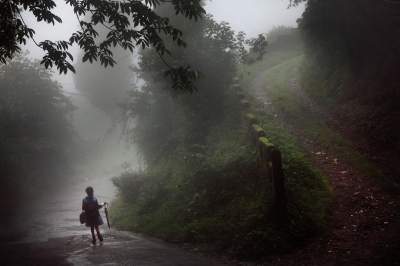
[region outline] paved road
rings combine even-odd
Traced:
[[[87,228],[79,224],[78,217],[80,211],[84,188],[90,184],[94,184],[96,197],[101,201],[110,201],[116,192],[108,177],[93,180],[82,180],[64,188],[63,192],[39,205],[33,216],[27,217],[28,229],[24,237],[12,242],[0,242],[0,265],[120,265],[133,265],[137,266],[148,265],[227,265],[220,261],[187,251],[177,246],[166,243],[162,241],[143,237],[131,233],[109,230],[104,226],[102,227],[105,237],[104,244],[93,246],[90,242],[90,233]]]

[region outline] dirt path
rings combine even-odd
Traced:
[[[283,119],[284,115],[275,110],[273,104],[269,100],[265,88],[265,76],[262,72],[253,83],[253,92],[258,100],[264,103],[266,111],[275,113],[282,125],[298,138],[300,144],[307,150],[314,165],[325,173],[329,178],[334,196],[333,204],[331,208],[330,228],[327,234],[319,239],[312,240],[303,248],[287,255],[271,259],[270,265],[364,265],[400,265],[400,198],[383,190],[376,180],[361,174],[351,167],[349,163],[338,158],[336,154],[322,149],[318,139],[311,140],[305,136],[302,129],[288,123]],[[309,111],[320,114],[321,119],[327,119],[325,112],[302,92],[296,81],[292,80],[288,84],[293,90],[304,102],[304,106],[311,109]]]

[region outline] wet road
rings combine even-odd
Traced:
[[[88,230],[84,226],[80,224],[78,219],[81,211],[82,201],[85,195],[84,189],[88,186],[94,186],[95,190],[95,196],[98,198],[99,202],[110,202],[114,196],[116,192],[110,178],[106,176],[94,179],[83,179],[67,185],[55,196],[47,198],[39,203],[31,217],[30,229],[26,236],[23,239],[24,242],[41,242],[53,238],[57,238],[73,236],[79,236],[88,232]],[[100,211],[103,217],[105,222],[104,211]]]
[[[223,265],[222,262],[183,250],[173,245],[170,245],[158,240],[151,240],[123,232],[114,232],[107,235],[103,245],[84,247],[71,252],[67,258],[68,262],[74,265],[166,265],[194,265],[198,266],[207,265]]]
[[[127,232],[122,232],[102,226],[102,230],[104,234],[104,243],[93,246],[90,242],[90,231],[84,226],[79,223],[78,217],[81,210],[81,201],[84,196],[84,190],[87,185],[93,185],[95,189],[95,195],[100,202],[106,201],[110,202],[115,194],[115,189],[109,177],[76,181],[75,184],[66,185],[58,195],[41,203],[29,220],[29,228],[24,237],[16,241],[5,243],[0,243],[1,254],[0,265],[133,265],[137,266],[146,265],[228,265],[220,261],[187,251],[177,246],[153,239],[143,237]],[[105,222],[104,211],[101,212]]]

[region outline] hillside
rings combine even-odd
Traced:
[[[243,77],[242,85],[249,88],[248,93],[260,107],[257,115],[264,117],[262,125],[273,141],[280,144],[280,148],[287,157],[293,154],[287,147],[288,140],[282,143],[278,141],[285,134],[305,151],[304,156],[311,161],[311,166],[326,176],[333,196],[329,209],[328,221],[325,233],[314,239],[295,251],[283,256],[269,258],[270,265],[396,265],[400,260],[395,254],[399,246],[396,237],[399,233],[399,216],[393,212],[399,201],[398,196],[387,191],[388,187],[392,188],[392,180],[386,178],[380,165],[370,159],[343,130],[336,115],[330,111],[329,106],[311,95],[303,86],[307,54],[289,52],[282,57],[282,49],[279,53],[280,60],[275,61],[276,55],[273,51],[266,55],[263,61],[253,65],[245,66],[241,69]],[[321,206],[324,197],[321,193],[313,206]],[[308,194],[315,190],[307,186]],[[304,182],[308,177],[302,177]]]

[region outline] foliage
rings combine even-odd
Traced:
[[[272,39],[268,48],[268,52],[264,58],[265,59],[252,63],[254,64],[244,64],[240,65],[239,69],[239,73],[243,81],[242,82],[248,86],[259,76],[261,71],[264,71],[269,69],[280,64],[285,61],[301,55],[304,53],[301,38],[298,37],[298,32],[296,29],[292,29],[290,35],[282,34],[275,34],[276,30],[274,28],[271,32],[267,33],[267,36],[271,36],[271,40]],[[285,38],[277,37],[279,36],[283,36]]]
[[[247,43],[250,47],[250,52],[256,55],[256,60],[261,60],[266,52],[268,51],[266,51],[268,44],[268,43],[265,36],[263,34],[259,34],[257,38],[253,38],[247,41]]]
[[[237,40],[238,50],[240,61],[241,63],[245,63],[247,59],[248,53],[248,52],[246,48],[246,33],[242,31],[238,33],[236,37]]]
[[[256,115],[269,140],[282,151],[284,171],[287,182],[290,221],[288,230],[279,235],[289,234],[281,240],[281,245],[290,239],[293,244],[297,241],[317,235],[326,230],[328,219],[328,207],[331,201],[330,189],[326,177],[311,164],[307,151],[297,142],[297,137],[290,128],[286,127],[285,120],[290,125],[296,125],[308,132],[308,128],[315,124],[313,116],[305,112],[301,99],[289,86],[290,82],[297,75],[296,71],[301,62],[301,46],[299,42],[291,46],[281,46],[275,47],[267,54],[263,60],[254,64],[241,66],[242,80],[242,87],[256,86],[258,94],[266,93],[268,100],[253,99],[258,104],[253,104],[252,111]],[[320,135],[315,132],[312,138],[316,138]],[[318,125],[325,128],[325,125]]]
[[[203,74],[196,82],[195,86],[201,89],[194,94],[188,94],[166,90],[170,85],[164,74],[165,67],[158,59],[158,54],[150,50],[141,52],[141,59],[139,65],[140,70],[139,75],[146,83],[144,87],[131,93],[131,102],[126,104],[128,118],[134,116],[137,120],[137,126],[131,134],[142,149],[146,159],[157,158],[164,152],[169,152],[168,146],[172,148],[182,141],[191,144],[201,144],[209,128],[219,121],[224,114],[222,103],[224,99],[226,89],[232,81],[235,69],[236,59],[236,45],[234,33],[226,23],[217,24],[211,17],[206,17],[197,23],[186,24],[183,29],[189,45],[184,49],[177,48],[173,51],[175,63],[188,62]],[[176,17],[170,21],[177,24],[184,18]],[[172,10],[166,9],[158,11],[168,13]]]
[[[115,183],[120,191],[120,198],[118,204],[114,209],[115,222],[119,227],[147,233],[173,241],[189,241],[199,243],[212,243],[220,248],[235,248],[235,254],[242,245],[251,245],[251,241],[243,241],[246,236],[268,225],[265,221],[264,188],[263,181],[259,179],[255,171],[255,154],[247,139],[247,132],[241,127],[240,115],[223,124],[218,125],[210,131],[204,144],[196,147],[187,147],[180,145],[167,156],[161,157],[147,169],[145,173],[127,173],[115,179]]]
[[[290,6],[296,6],[302,3],[308,1],[306,0],[289,0],[290,4]]]
[[[237,49],[239,57],[241,63],[248,64],[252,64],[256,62],[261,60],[264,55],[267,51],[268,43],[265,36],[263,34],[259,34],[257,38],[246,39],[246,34],[243,32],[239,32],[236,37],[237,41],[236,40],[237,45],[236,49]]]
[[[114,120],[117,120],[119,113],[119,104],[122,103],[127,96],[127,92],[131,87],[132,81],[134,81],[131,70],[134,59],[131,53],[121,48],[116,47],[111,49],[115,58],[118,58],[118,64],[111,68],[105,68],[99,65],[93,65],[86,62],[78,61],[75,65],[77,72],[74,76],[74,82],[78,91],[96,107],[103,111]],[[105,37],[107,34],[107,29],[103,27],[98,26],[94,28],[99,32],[99,36]],[[84,52],[80,51],[79,57],[84,57]]]
[[[273,53],[273,57],[276,57],[276,51],[280,51],[284,55],[288,55],[288,53],[297,52],[302,50],[302,41],[298,29],[290,27],[282,26],[275,27],[266,34],[259,34],[257,38],[254,38],[244,41],[249,47],[249,52],[245,51],[241,53],[242,63],[248,64],[265,63],[267,62],[262,59],[267,52]],[[242,37],[239,33],[238,38]]]
[[[303,41],[299,29],[290,27],[281,26],[277,26],[272,29],[267,33],[269,45],[269,50],[279,49],[288,51],[293,50],[299,50],[303,51]]]
[[[0,128],[1,166],[2,178],[0,187],[2,198],[20,199],[24,195],[42,185],[48,186],[54,179],[62,176],[70,170],[69,165],[73,157],[75,139],[74,134],[69,122],[69,115],[73,109],[71,102],[61,93],[59,84],[51,79],[51,74],[42,67],[37,62],[33,62],[23,57],[17,57],[8,64],[0,67]],[[10,203],[2,200],[2,204]],[[3,207],[8,210],[10,206]]]
[[[156,57],[147,51],[142,54],[141,68],[148,87],[132,92],[132,102],[127,103],[129,111],[136,119],[135,139],[144,153],[147,164],[145,171],[137,173],[127,172],[114,180],[120,195],[113,208],[113,216],[118,227],[149,234],[173,241],[186,241],[209,245],[243,258],[253,258],[288,249],[300,241],[323,230],[326,222],[326,208],[329,201],[329,193],[324,177],[312,168],[305,156],[291,136],[277,125],[264,123],[268,133],[283,151],[285,168],[290,188],[290,225],[282,228],[273,221],[269,212],[272,204],[272,182],[259,176],[256,167],[256,149],[249,139],[247,126],[244,121],[238,98],[233,90],[228,88],[235,69],[226,66],[234,66],[240,56],[238,43],[230,29],[223,24],[218,26],[212,20],[196,24],[201,37],[195,32],[192,41],[198,45],[191,51],[190,44],[181,55],[185,60],[196,62],[198,68],[204,67],[205,76],[198,80],[200,92],[195,95],[180,94],[166,90],[161,67],[154,63]],[[280,53],[273,61],[283,60]],[[213,55],[204,59],[207,53]]]
[[[47,40],[36,42],[35,37],[35,31],[26,25],[21,14],[22,11],[30,13],[40,22],[42,21],[49,24],[62,23],[62,19],[53,13],[56,3],[52,0],[44,0],[32,2],[25,0],[12,0],[0,2],[0,24],[2,29],[0,37],[0,60],[3,64],[7,62],[7,58],[12,59],[14,54],[20,51],[20,45],[25,44],[28,39],[32,39],[45,53],[41,62],[47,68],[55,65],[60,72],[76,71],[71,63],[73,58],[68,49],[76,43],[84,53],[83,60],[92,62],[99,60],[102,66],[113,66],[116,62],[113,57],[112,48],[117,46],[132,52],[137,47],[153,47],[160,56],[170,53],[160,35],[162,34],[173,39],[174,43],[180,46],[185,46],[181,31],[173,26],[167,18],[160,16],[154,11],[157,7],[171,4],[176,14],[182,14],[185,18],[198,20],[204,13],[200,0],[187,1],[183,0],[168,1],[164,0],[148,0],[140,1],[132,0],[123,2],[103,0],[88,1],[65,0],[65,3],[73,8],[73,14],[79,22],[80,29],[73,33],[68,40],[53,41]],[[195,73],[189,68],[174,67],[167,72],[172,78],[177,86],[191,87]],[[104,39],[100,39],[96,28],[99,24],[107,30]],[[86,20],[81,17],[90,18]]]
[[[251,68],[250,71],[263,71],[264,83],[264,90],[267,94],[270,102],[277,114],[278,118],[270,117],[269,116],[264,119],[270,123],[274,120],[284,120],[288,124],[298,128],[302,128],[302,133],[306,138],[318,140],[321,151],[329,151],[339,157],[336,159],[341,159],[351,163],[353,167],[366,175],[372,175],[381,176],[376,167],[370,162],[359,152],[353,148],[351,143],[337,131],[329,126],[325,116],[325,110],[315,107],[318,103],[313,103],[306,93],[301,91],[300,84],[293,84],[300,79],[302,74],[301,70],[305,63],[305,55],[295,54],[288,58],[281,58],[279,63],[268,67],[265,71],[259,65],[257,69]],[[249,82],[253,77],[246,77],[244,82]],[[265,61],[271,61],[271,54]],[[312,109],[313,107],[318,109],[319,111]]]
[[[217,23],[209,16],[198,22],[183,29],[188,42],[187,49],[173,51],[178,64],[180,60],[189,62],[204,74],[197,82],[198,93],[191,95],[165,90],[168,84],[163,75],[163,65],[158,62],[157,55],[150,51],[143,52],[140,64],[141,77],[146,80],[146,85],[140,90],[133,91],[131,101],[126,104],[129,117],[134,117],[136,125],[134,131],[127,133],[133,136],[145,158],[148,167],[141,173],[125,173],[114,180],[120,194],[115,211],[116,222],[120,227],[142,232],[172,240],[202,242],[211,242],[224,249],[235,247],[235,253],[245,245],[250,250],[258,230],[264,232],[266,227],[270,228],[270,224],[265,222],[264,188],[263,183],[255,173],[255,153],[247,138],[247,130],[242,126],[241,113],[238,100],[230,88],[238,59],[237,41],[234,33],[227,23]],[[275,235],[273,229],[269,236]]]
[[[398,5],[390,1],[373,2],[369,1],[341,1],[309,1],[305,12],[300,22],[300,27],[306,42],[306,58],[302,73],[304,86],[311,97],[324,105],[328,105],[345,128],[351,129],[351,134],[357,135],[359,139],[365,138],[367,145],[388,151],[396,149],[396,153],[400,147],[400,143],[398,122],[399,114],[398,74],[400,53],[398,47],[400,40],[397,30],[397,19]],[[386,153],[384,157],[392,157]],[[396,166],[392,169],[396,171]]]

